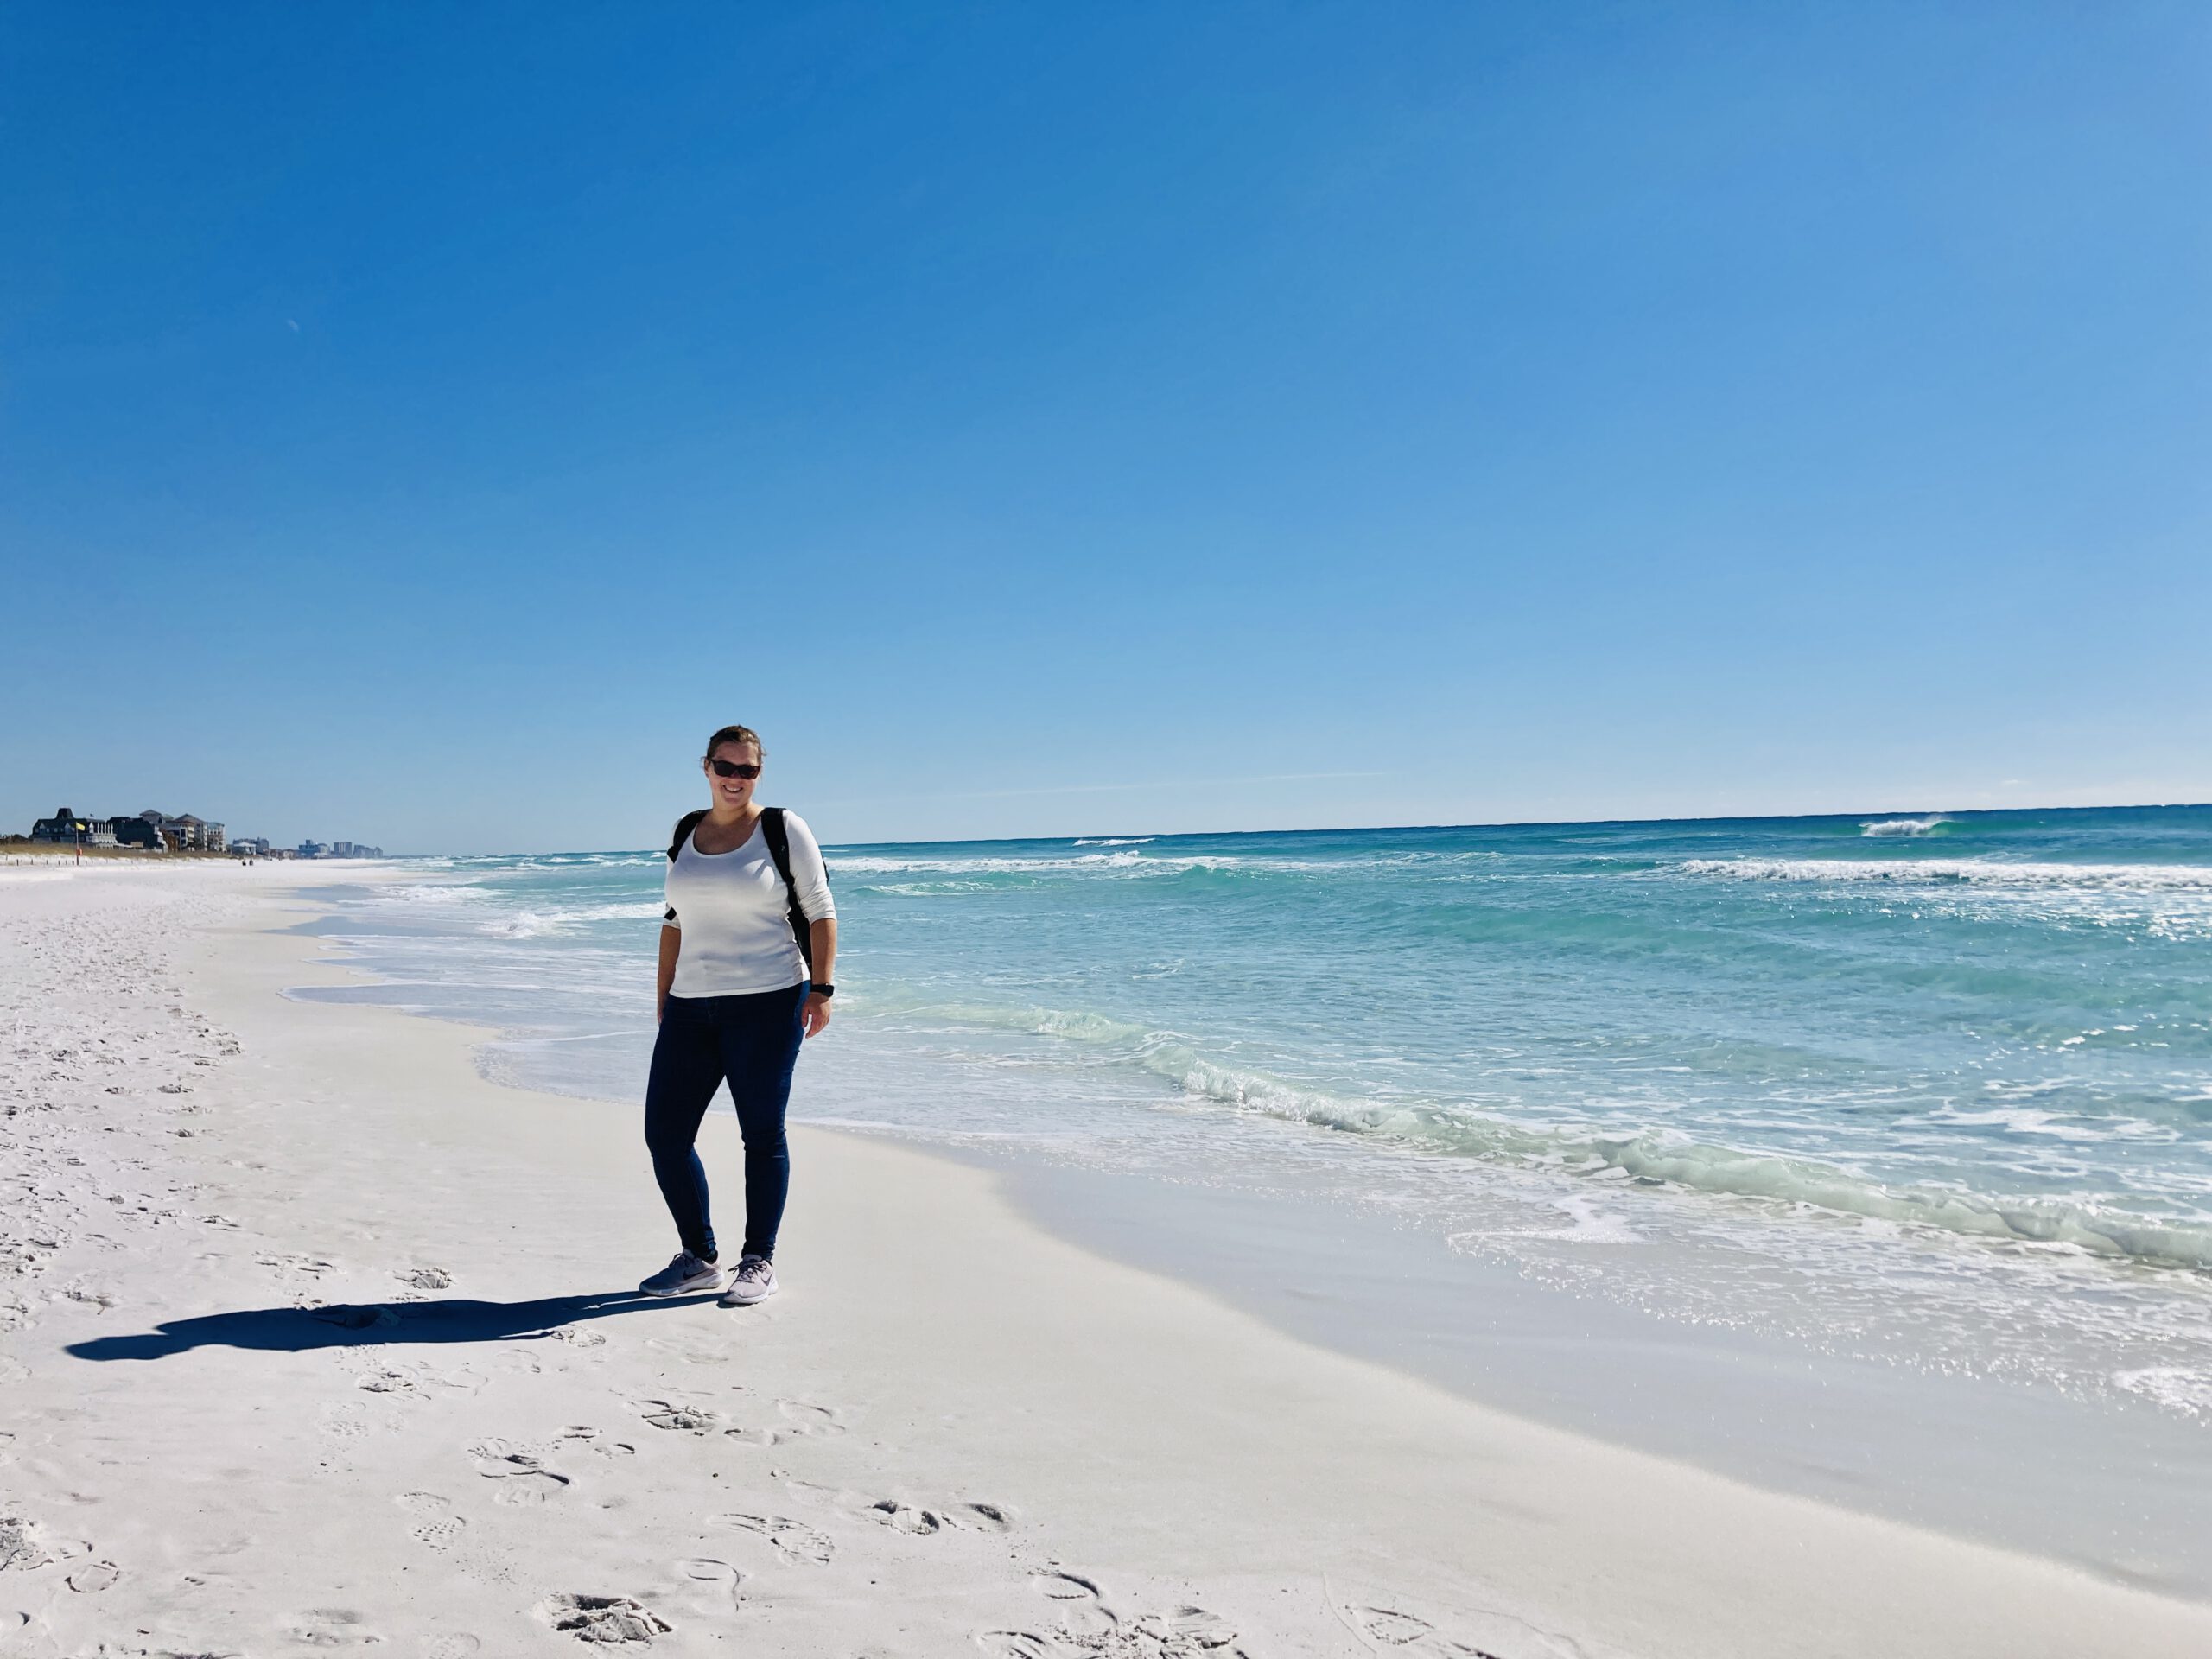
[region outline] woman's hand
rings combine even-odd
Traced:
[[[817,994],[809,993],[802,1011],[803,1036],[810,1038],[820,1033],[830,1022],[831,1016],[830,999]]]

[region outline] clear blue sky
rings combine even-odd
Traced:
[[[772,786],[833,840],[2212,798],[2212,10],[2201,4],[98,5],[23,0],[0,12],[0,828],[53,809],[192,810],[278,838],[344,836],[423,852],[649,845],[695,797],[700,740],[728,719],[768,734]]]

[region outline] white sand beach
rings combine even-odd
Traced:
[[[795,1129],[793,1201],[779,1261],[785,1293],[745,1313],[630,1294],[672,1248],[632,1113],[483,1082],[465,1028],[378,1008],[286,1001],[284,988],[346,977],[303,933],[308,869],[0,867],[0,1655],[264,1655],[365,1646],[421,1656],[574,1653],[577,1639],[679,1655],[1491,1656],[1493,1659],[1780,1659],[1783,1656],[2200,1656],[2212,1652],[2212,1608],[1574,1435],[1290,1337],[1199,1289],[1079,1249],[1027,1221],[988,1173],[858,1135]],[[734,1132],[702,1146],[718,1183],[734,1175]]]

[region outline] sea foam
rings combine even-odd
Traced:
[[[1686,874],[1778,882],[1878,883],[1935,885],[1952,884],[2044,889],[2070,888],[2132,892],[2212,892],[2212,866],[2046,862],[1993,859],[1898,859],[1748,858],[1686,859],[1672,868]]]
[[[1895,836],[1922,836],[1932,833],[1952,820],[1939,816],[1923,818],[1903,818],[1867,822],[1861,828],[1861,836],[1873,837]]]
[[[1801,1206],[1990,1242],[2071,1248],[2088,1254],[2212,1270],[2212,1224],[2134,1213],[2101,1204],[1976,1191],[1963,1184],[1898,1187],[1812,1159],[1704,1141],[1666,1129],[1608,1136],[1586,1126],[1516,1122],[1463,1107],[1409,1099],[1363,1098],[1313,1087],[1206,1056],[1187,1038],[1101,1014],[1058,1009],[946,1005],[931,1012],[961,1023],[1013,1029],[1117,1052],[1117,1058],[1169,1083],[1183,1094],[1226,1108],[1360,1136],[1374,1136],[1422,1152],[1592,1174],[1607,1172],[1722,1198]]]

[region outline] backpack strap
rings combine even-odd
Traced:
[[[672,861],[677,857],[683,846],[697,825],[708,814],[704,808],[683,814],[676,823],[667,852],[667,857]]]
[[[810,978],[812,971],[812,949],[810,922],[798,899],[791,861],[789,836],[783,808],[769,807],[762,810],[761,830],[776,869],[785,884],[788,898],[787,918]]]
[[[682,848],[699,823],[707,814],[706,810],[701,809],[684,814],[676,822],[666,855],[672,863],[678,855]],[[664,910],[664,923],[672,925],[677,922],[677,912],[671,906]]]

